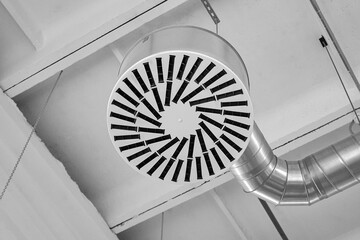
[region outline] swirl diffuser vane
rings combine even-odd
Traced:
[[[232,163],[242,155],[248,143],[252,131],[253,119],[253,110],[248,91],[246,70],[241,59],[234,49],[224,40],[215,34],[202,29],[191,27],[174,27],[160,30],[153,33],[141,40],[132,48],[125,58],[120,70],[121,76],[111,94],[108,106],[108,128],[113,143],[117,151],[124,160],[137,171],[157,179],[170,182],[188,183],[206,180],[225,172]],[[235,72],[240,69],[241,76]]]

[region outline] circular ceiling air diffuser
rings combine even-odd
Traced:
[[[136,44],[126,57],[122,65],[122,74],[111,94],[108,106],[107,123],[112,142],[120,156],[131,166],[136,170],[144,174],[164,181],[185,183],[190,182],[203,181],[225,172],[232,162],[240,157],[246,147],[252,130],[253,120],[253,110],[247,89],[247,74],[241,59],[230,45],[220,37],[202,29],[190,27],[177,27],[160,30],[151,34]],[[231,59],[230,65],[238,64],[238,71],[242,70],[240,76],[226,64]],[[195,40],[201,40],[200,45],[196,48]],[[204,41],[210,45],[206,52]]]

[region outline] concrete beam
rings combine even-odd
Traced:
[[[18,67],[16,71],[0,80],[0,86],[9,97],[14,97],[41,82],[46,80],[57,72],[70,66],[76,62],[84,58],[141,26],[145,23],[163,14],[189,0],[180,0],[176,1],[170,0],[154,0],[152,1],[145,1],[135,9],[131,9],[97,28],[78,38],[64,45],[44,46],[39,50],[30,55],[26,65]],[[55,43],[60,41],[54,41]]]
[[[26,239],[51,240],[61,239],[114,240],[118,238],[111,232],[103,219],[91,203],[80,191],[77,185],[72,181],[61,163],[52,156],[44,144],[37,136],[33,135],[20,163],[3,197],[0,201],[0,235],[2,239],[15,239],[22,240]],[[0,92],[0,188],[2,192],[9,176],[31,131],[31,127],[27,122],[13,101],[4,94]]]

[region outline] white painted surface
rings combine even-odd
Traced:
[[[360,78],[359,73],[359,68],[360,60],[357,54],[360,50],[359,41],[360,37],[359,22],[359,17],[358,13],[360,10],[360,2],[355,0],[335,1],[318,0],[318,3],[324,15],[328,21],[331,26],[334,33],[351,66],[355,68],[355,73],[358,79]]]
[[[229,221],[217,204],[209,192],[192,199],[180,205],[165,212],[164,217],[164,239],[171,240],[189,239],[193,240],[220,239],[228,240],[233,239],[239,239],[244,240],[249,239],[271,239],[276,240],[281,239],[279,235],[257,199],[253,196],[245,193],[240,189],[238,183],[234,181],[230,181],[215,189],[224,205],[231,213],[235,221],[241,228],[245,237],[240,238],[238,234],[234,229]],[[131,240],[139,239],[156,240],[160,239],[161,221],[161,213],[155,217],[152,218],[118,234],[119,239],[127,239]]]
[[[256,121],[273,147],[283,144],[341,116],[351,110],[340,84],[325,50],[321,48],[318,39],[324,32],[308,2],[304,1],[211,1],[221,21],[219,26],[220,34],[231,42],[244,59],[250,76],[251,86],[251,96],[254,104]],[[68,171],[86,195],[95,205],[110,225],[117,224],[161,203],[186,189],[173,185],[167,185],[149,181],[133,171],[117,157],[108,138],[106,128],[106,104],[112,88],[117,80],[119,64],[110,49],[105,48],[66,69],[54,96],[54,101],[39,128],[38,133],[55,156],[61,159]],[[156,28],[173,24],[188,24],[215,29],[200,1],[190,1],[185,4],[149,22],[114,43],[120,52],[125,52],[131,44],[141,36]],[[49,78],[48,83],[44,83],[18,96],[15,100],[30,122],[33,122],[54,78]],[[282,155],[352,119],[350,114],[327,126],[276,151]],[[258,211],[259,205],[252,200],[244,201],[244,208],[247,212],[247,218],[253,218],[254,225],[238,218],[241,226],[248,224],[249,231],[257,230],[255,223],[265,216],[250,213]],[[353,99],[359,99],[359,95],[331,46],[330,47]],[[223,198],[229,199],[227,204],[232,211],[241,211],[235,201],[243,201],[244,195],[233,195],[229,186],[229,191],[224,191]],[[264,223],[257,239],[265,239],[272,226]],[[334,219],[348,219],[347,225],[354,218],[346,213],[337,212]],[[141,215],[141,221],[167,209],[159,207],[150,213]],[[318,221],[322,219],[321,214],[327,211],[331,213],[329,206],[316,211]],[[357,35],[339,33],[338,37],[342,42]],[[284,217],[285,222],[303,211],[296,211]],[[348,202],[355,190],[350,191],[341,203]],[[313,224],[307,223],[300,228],[304,231]],[[331,217],[327,217],[321,229],[325,231],[326,224]],[[359,66],[353,61],[355,71],[359,73]],[[309,215],[303,218],[309,220],[312,210],[307,210]],[[355,1],[346,1],[352,6],[356,7]],[[302,236],[296,230],[291,236]],[[359,51],[351,51],[355,59]],[[357,20],[360,15],[348,14]],[[358,33],[360,29],[354,26],[352,30]],[[19,34],[15,28],[10,28],[14,33]],[[127,222],[130,227],[136,220]],[[286,228],[296,228],[294,223]],[[344,25],[349,20],[343,17]],[[191,193],[182,200],[191,198]],[[126,229],[124,225],[119,231]]]
[[[19,240],[32,239],[46,240],[65,239],[92,239],[97,240],[101,239],[112,240],[116,238],[92,204],[80,191],[77,185],[72,181],[61,163],[53,157],[43,143],[37,136],[34,134],[13,177],[4,196],[0,201],[0,233],[1,239],[15,239]],[[0,186],[1,192],[30,133],[31,129],[22,114],[11,99],[0,92],[0,118],[1,122],[0,129]]]
[[[312,129],[333,119],[332,113],[343,114],[351,110],[344,92],[325,50],[321,46],[318,40],[321,35],[325,35],[325,31],[318,22],[317,16],[308,2],[304,1],[258,1],[254,2],[242,1],[211,1],[221,21],[219,25],[219,33],[235,47],[245,62],[250,78],[250,92],[254,106],[256,120],[272,146],[276,146]],[[154,29],[171,25],[193,25],[215,30],[213,23],[207,14],[200,1],[191,1],[163,16],[145,24],[134,32],[115,42],[120,49],[126,50],[137,39]],[[359,95],[355,87],[330,44],[330,50],[339,65],[339,71],[343,78],[353,100],[359,99]],[[358,74],[360,70],[359,65],[352,66]],[[348,37],[340,35],[339,39]]]
[[[47,145],[52,152],[57,158],[61,158],[69,173],[76,182],[82,184],[81,189],[97,208],[110,226],[114,226],[175,196],[192,188],[193,186],[185,186],[170,184],[166,184],[156,181],[152,181],[131,169],[118,155],[113,147],[107,132],[106,121],[106,107],[112,88],[117,80],[118,62],[107,47],[90,57],[64,72],[53,95],[52,100],[38,127],[38,132],[43,132],[44,129],[54,129],[40,136],[44,141],[50,143],[56,131],[56,142],[61,143],[61,146],[56,143]],[[50,89],[55,76],[47,84],[38,89],[31,90],[18,101],[41,105]],[[31,123],[37,115],[37,111],[32,111],[32,105],[22,105],[22,110],[29,113],[28,118]],[[67,90],[70,85],[76,86],[73,92]],[[173,206],[181,203],[175,200],[175,204],[171,202],[167,206]],[[142,215],[136,222],[140,219],[145,220]],[[31,96],[31,101],[25,100]],[[83,68],[87,70],[80,73]],[[155,213],[150,212],[151,216]]]
[[[79,0],[81,1],[64,0],[60,1],[54,0],[41,1],[37,0],[1,0],[3,4],[36,48],[40,49],[48,44],[52,44],[56,41],[62,42],[64,45],[75,40],[117,17],[117,16],[127,12],[141,4],[145,0],[134,0],[130,1],[122,0]],[[155,3],[156,1],[151,1]]]
[[[233,215],[226,206],[220,197],[217,193],[215,189],[212,190],[208,192],[210,193],[210,194],[215,201],[216,205],[220,208],[227,220],[230,224],[235,232],[237,233],[239,238],[242,239],[248,239],[244,232],[244,230],[236,221]]]
[[[85,1],[46,1],[47,5],[38,0],[23,1],[19,0],[13,1],[4,0],[0,5],[1,21],[5,24],[0,24],[1,42],[6,43],[0,45],[1,49],[6,53],[1,55],[0,74],[0,86],[9,96],[13,97],[19,94],[52,76],[52,75],[91,54],[137,28],[145,22],[149,21],[177,6],[188,0],[165,1],[157,0],[140,0],[128,2],[111,0],[101,1],[97,0]],[[29,32],[35,32],[36,37],[40,34],[44,42],[43,46],[37,50],[22,31],[22,27],[26,28],[31,25]],[[15,9],[12,16],[26,17],[28,13],[32,18],[24,25],[20,23],[20,27],[4,7],[5,3],[10,4],[10,9]],[[41,29],[40,33],[36,32]]]
[[[144,203],[153,201],[161,196],[178,188],[179,185],[167,184],[151,181],[132,170],[125,162],[121,160],[113,147],[108,134],[106,120],[107,101],[111,91],[117,79],[118,63],[109,48],[104,48],[92,57],[80,62],[64,72],[53,95],[53,99],[38,128],[41,133],[45,129],[52,129],[40,136],[44,141],[50,143],[52,139],[58,142],[48,146],[56,157],[61,158],[69,173],[77,183],[81,183],[81,188],[87,197],[92,201],[107,220],[110,226],[117,224],[133,216],[134,209],[141,208]],[[42,103],[51,86],[52,80],[42,88],[31,90],[28,96],[33,96],[31,102],[37,105]],[[32,111],[32,105],[23,106],[23,111],[29,113],[28,118],[31,123],[38,111]],[[69,91],[70,84],[75,91]],[[53,139],[55,131],[57,138]],[[23,98],[24,101],[29,102]]]
[[[332,239],[337,240],[358,239],[360,235],[360,211],[358,207],[358,200],[360,197],[360,186],[356,186],[330,198],[322,201],[310,207],[305,206],[301,207],[279,207],[269,205],[289,239],[324,239],[328,240]],[[192,199],[185,203],[166,212],[165,211],[164,232],[171,232],[166,239],[194,239],[201,240],[218,238],[209,238],[207,234],[219,234],[218,231],[224,234],[222,239],[232,239],[234,230],[231,229],[227,232],[211,220],[202,220],[205,219],[221,219],[223,223],[229,221],[222,212],[213,212],[218,206],[215,201],[210,200],[211,193],[206,193],[198,197]],[[259,202],[253,195],[244,193],[235,179],[216,188],[216,193],[229,211],[236,222],[241,228],[247,239],[281,239]],[[280,157],[292,160],[300,159],[328,145],[333,143],[349,134],[348,125],[326,135]],[[127,239],[147,239],[151,240],[159,239],[158,234],[161,228],[160,222],[161,214],[119,234],[117,237]],[[184,229],[191,224],[195,226],[185,230],[191,232],[195,228],[204,231],[194,237],[186,234]],[[211,210],[208,212],[201,211],[204,204]],[[360,127],[355,126],[353,131],[358,132]],[[194,215],[198,216],[198,219],[194,220]]]
[[[360,226],[360,210],[358,206],[360,195],[360,185],[355,186],[329,198],[317,203],[310,207],[277,207],[271,206],[272,209],[279,222],[290,239],[358,239]],[[349,127],[346,125],[320,138],[310,142],[299,148],[281,157],[292,160],[300,159],[333,143],[337,142],[338,140],[349,136]],[[360,130],[359,126],[354,126],[353,131],[357,132]]]

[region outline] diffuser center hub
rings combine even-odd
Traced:
[[[199,128],[199,113],[196,112],[194,107],[192,107],[188,104],[184,104],[180,101],[176,104],[171,102],[171,106],[166,108],[162,114],[161,123],[162,121],[162,126],[171,136],[180,138],[187,137],[191,134],[194,134],[196,129]]]

